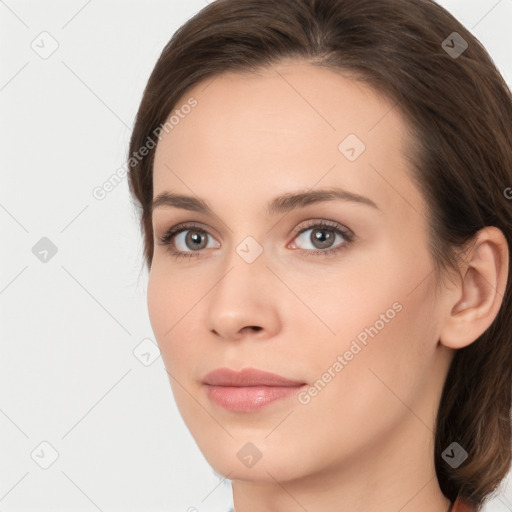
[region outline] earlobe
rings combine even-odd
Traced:
[[[447,310],[444,324],[440,334],[440,343],[450,348],[459,349],[472,343],[488,329],[496,317],[502,304],[507,284],[509,263],[509,250],[506,239],[501,230],[491,225],[482,229],[476,234],[468,252],[465,256],[464,268],[461,269],[462,279],[452,296],[456,297],[454,301],[447,303]]]

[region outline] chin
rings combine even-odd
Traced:
[[[297,451],[293,450],[291,457],[272,446],[266,448],[256,441],[254,444],[249,441],[238,438],[220,446],[216,443],[209,444],[207,449],[198,445],[210,466],[219,474],[231,480],[257,481],[262,482],[288,481],[302,477],[306,465],[303,459],[294,459],[292,454],[297,455]],[[261,450],[255,447],[259,446]]]

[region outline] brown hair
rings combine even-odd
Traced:
[[[217,0],[203,9],[180,28],[164,48],[147,83],[137,115],[129,147],[129,186],[139,208],[146,266],[151,267],[154,243],[151,220],[153,147],[142,160],[134,157],[166,121],[177,102],[191,86],[227,71],[251,72],[289,58],[305,59],[313,65],[326,66],[366,82],[394,104],[413,129],[414,146],[410,155],[411,175],[424,194],[429,208],[430,247],[439,277],[448,269],[457,269],[458,253],[483,226],[496,226],[505,234],[508,246],[512,248],[512,201],[505,196],[512,185],[512,95],[489,55],[479,41],[442,7],[430,0]],[[472,344],[456,352],[446,380],[437,415],[435,437],[435,467],[441,490],[453,502],[458,495],[478,509],[505,477],[511,464],[511,349],[512,317],[511,284],[509,279],[501,308],[492,325]],[[442,457],[443,452],[454,440],[468,452],[468,458],[454,470]]]

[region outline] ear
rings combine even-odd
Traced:
[[[454,290],[449,293],[452,298],[447,303],[448,308],[440,334],[440,343],[449,348],[458,349],[465,347],[473,342],[490,327],[497,315],[502,304],[507,284],[509,260],[509,250],[506,239],[501,230],[492,226],[488,226],[477,232],[468,252],[465,256],[461,271],[462,280]]]

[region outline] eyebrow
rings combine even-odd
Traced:
[[[334,187],[336,188],[319,189],[312,191],[290,193],[286,193],[271,200],[267,206],[267,212],[270,216],[305,207],[312,204],[327,201],[339,200],[361,204],[380,210],[376,203],[364,196]],[[152,202],[151,212],[158,208],[165,207],[173,207],[205,214],[206,215],[215,216],[204,200],[195,197],[167,192],[161,192]]]

